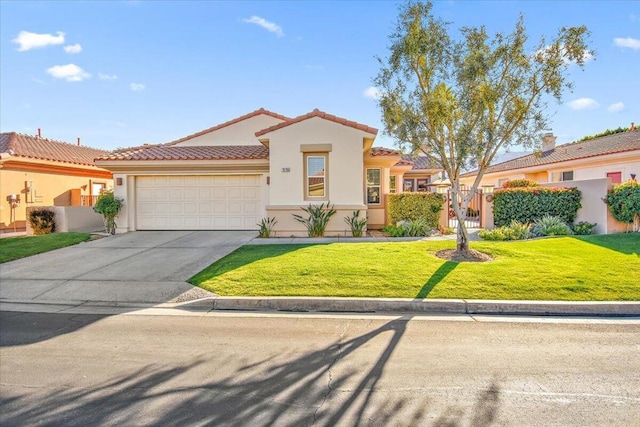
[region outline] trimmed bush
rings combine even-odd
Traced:
[[[503,182],[502,188],[513,188],[534,187],[539,187],[538,183],[532,180],[526,179],[516,179],[514,180],[508,181],[504,183]]]
[[[29,211],[28,218],[30,224],[32,228],[34,235],[41,235],[53,233],[55,230],[55,214],[52,210],[45,208],[37,208]]]
[[[409,221],[424,220],[430,229],[434,229],[438,227],[440,213],[443,208],[444,202],[444,195],[436,193],[408,193],[390,194],[388,198],[388,211],[391,224],[395,224],[399,221]]]
[[[105,227],[105,232],[111,234],[115,234],[117,226],[115,222],[115,219],[123,207],[123,200],[115,197],[113,191],[104,191],[98,198],[93,208],[94,211],[102,215]]]
[[[524,188],[514,188],[498,189],[494,193],[493,211],[494,215],[494,224],[498,227],[509,225],[514,220],[524,223],[531,223],[546,215],[560,217],[565,223],[574,223],[578,210],[581,206],[581,192],[576,188],[544,187],[526,187]]]
[[[605,199],[606,202],[614,218],[619,221],[626,223],[632,223],[640,217],[640,183],[634,180],[629,180],[627,182],[614,186],[613,190],[609,191]]]

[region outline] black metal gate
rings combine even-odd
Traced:
[[[476,190],[473,197],[468,204],[467,213],[464,221],[466,228],[481,228],[482,202],[482,190]],[[449,227],[457,228],[458,223],[453,208],[453,204],[451,190],[447,191],[447,204],[449,212],[448,214],[449,218]],[[458,198],[458,204],[461,205],[461,196],[467,196],[471,190],[467,188],[465,189],[461,189]]]

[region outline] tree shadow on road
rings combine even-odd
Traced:
[[[384,370],[407,328],[408,319],[395,319],[374,330],[345,341],[340,340],[328,346],[281,362],[269,357],[257,363],[246,363],[231,374],[218,378],[216,368],[221,363],[233,363],[216,357],[201,357],[185,366],[160,368],[153,365],[128,373],[108,382],[89,387],[29,389],[18,395],[4,391],[0,400],[0,424],[5,426],[31,424],[60,425],[239,425],[288,425],[292,426],[317,425],[426,425],[434,415],[429,413],[429,396],[421,395],[409,399],[393,393],[386,395],[378,394]],[[470,417],[478,422],[472,425],[489,425],[495,417],[499,401],[499,388],[493,383],[489,389],[481,394]],[[460,425],[465,411],[447,408],[433,425]],[[370,356],[370,364],[351,366],[349,357],[359,351]]]

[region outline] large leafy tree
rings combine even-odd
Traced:
[[[380,91],[379,101],[387,134],[395,138],[401,148],[426,155],[442,166],[451,184],[452,204],[458,223],[457,251],[463,256],[469,256],[468,235],[464,222],[468,205],[486,170],[500,149],[515,145],[529,147],[536,144],[547,125],[545,113],[546,101],[554,98],[560,103],[563,92],[573,86],[568,79],[569,66],[582,67],[594,53],[587,48],[588,30],[584,27],[561,28],[552,40],[541,39],[537,44],[530,45],[522,16],[511,34],[500,33],[490,36],[484,26],[462,28],[456,38],[450,34],[449,24],[433,16],[431,2],[410,2],[401,7],[395,32],[390,37],[389,56],[379,59],[381,68],[374,82]],[[461,172],[471,167],[477,167],[477,174],[470,192],[461,191],[460,178]]]

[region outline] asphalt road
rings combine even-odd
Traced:
[[[490,425],[625,426],[640,425],[640,324],[636,322],[573,323],[517,322],[432,319],[405,317],[347,317],[271,316],[232,314],[209,316],[118,316],[0,312],[0,426],[28,425],[228,425],[249,426],[272,425],[383,425],[486,426]]]

